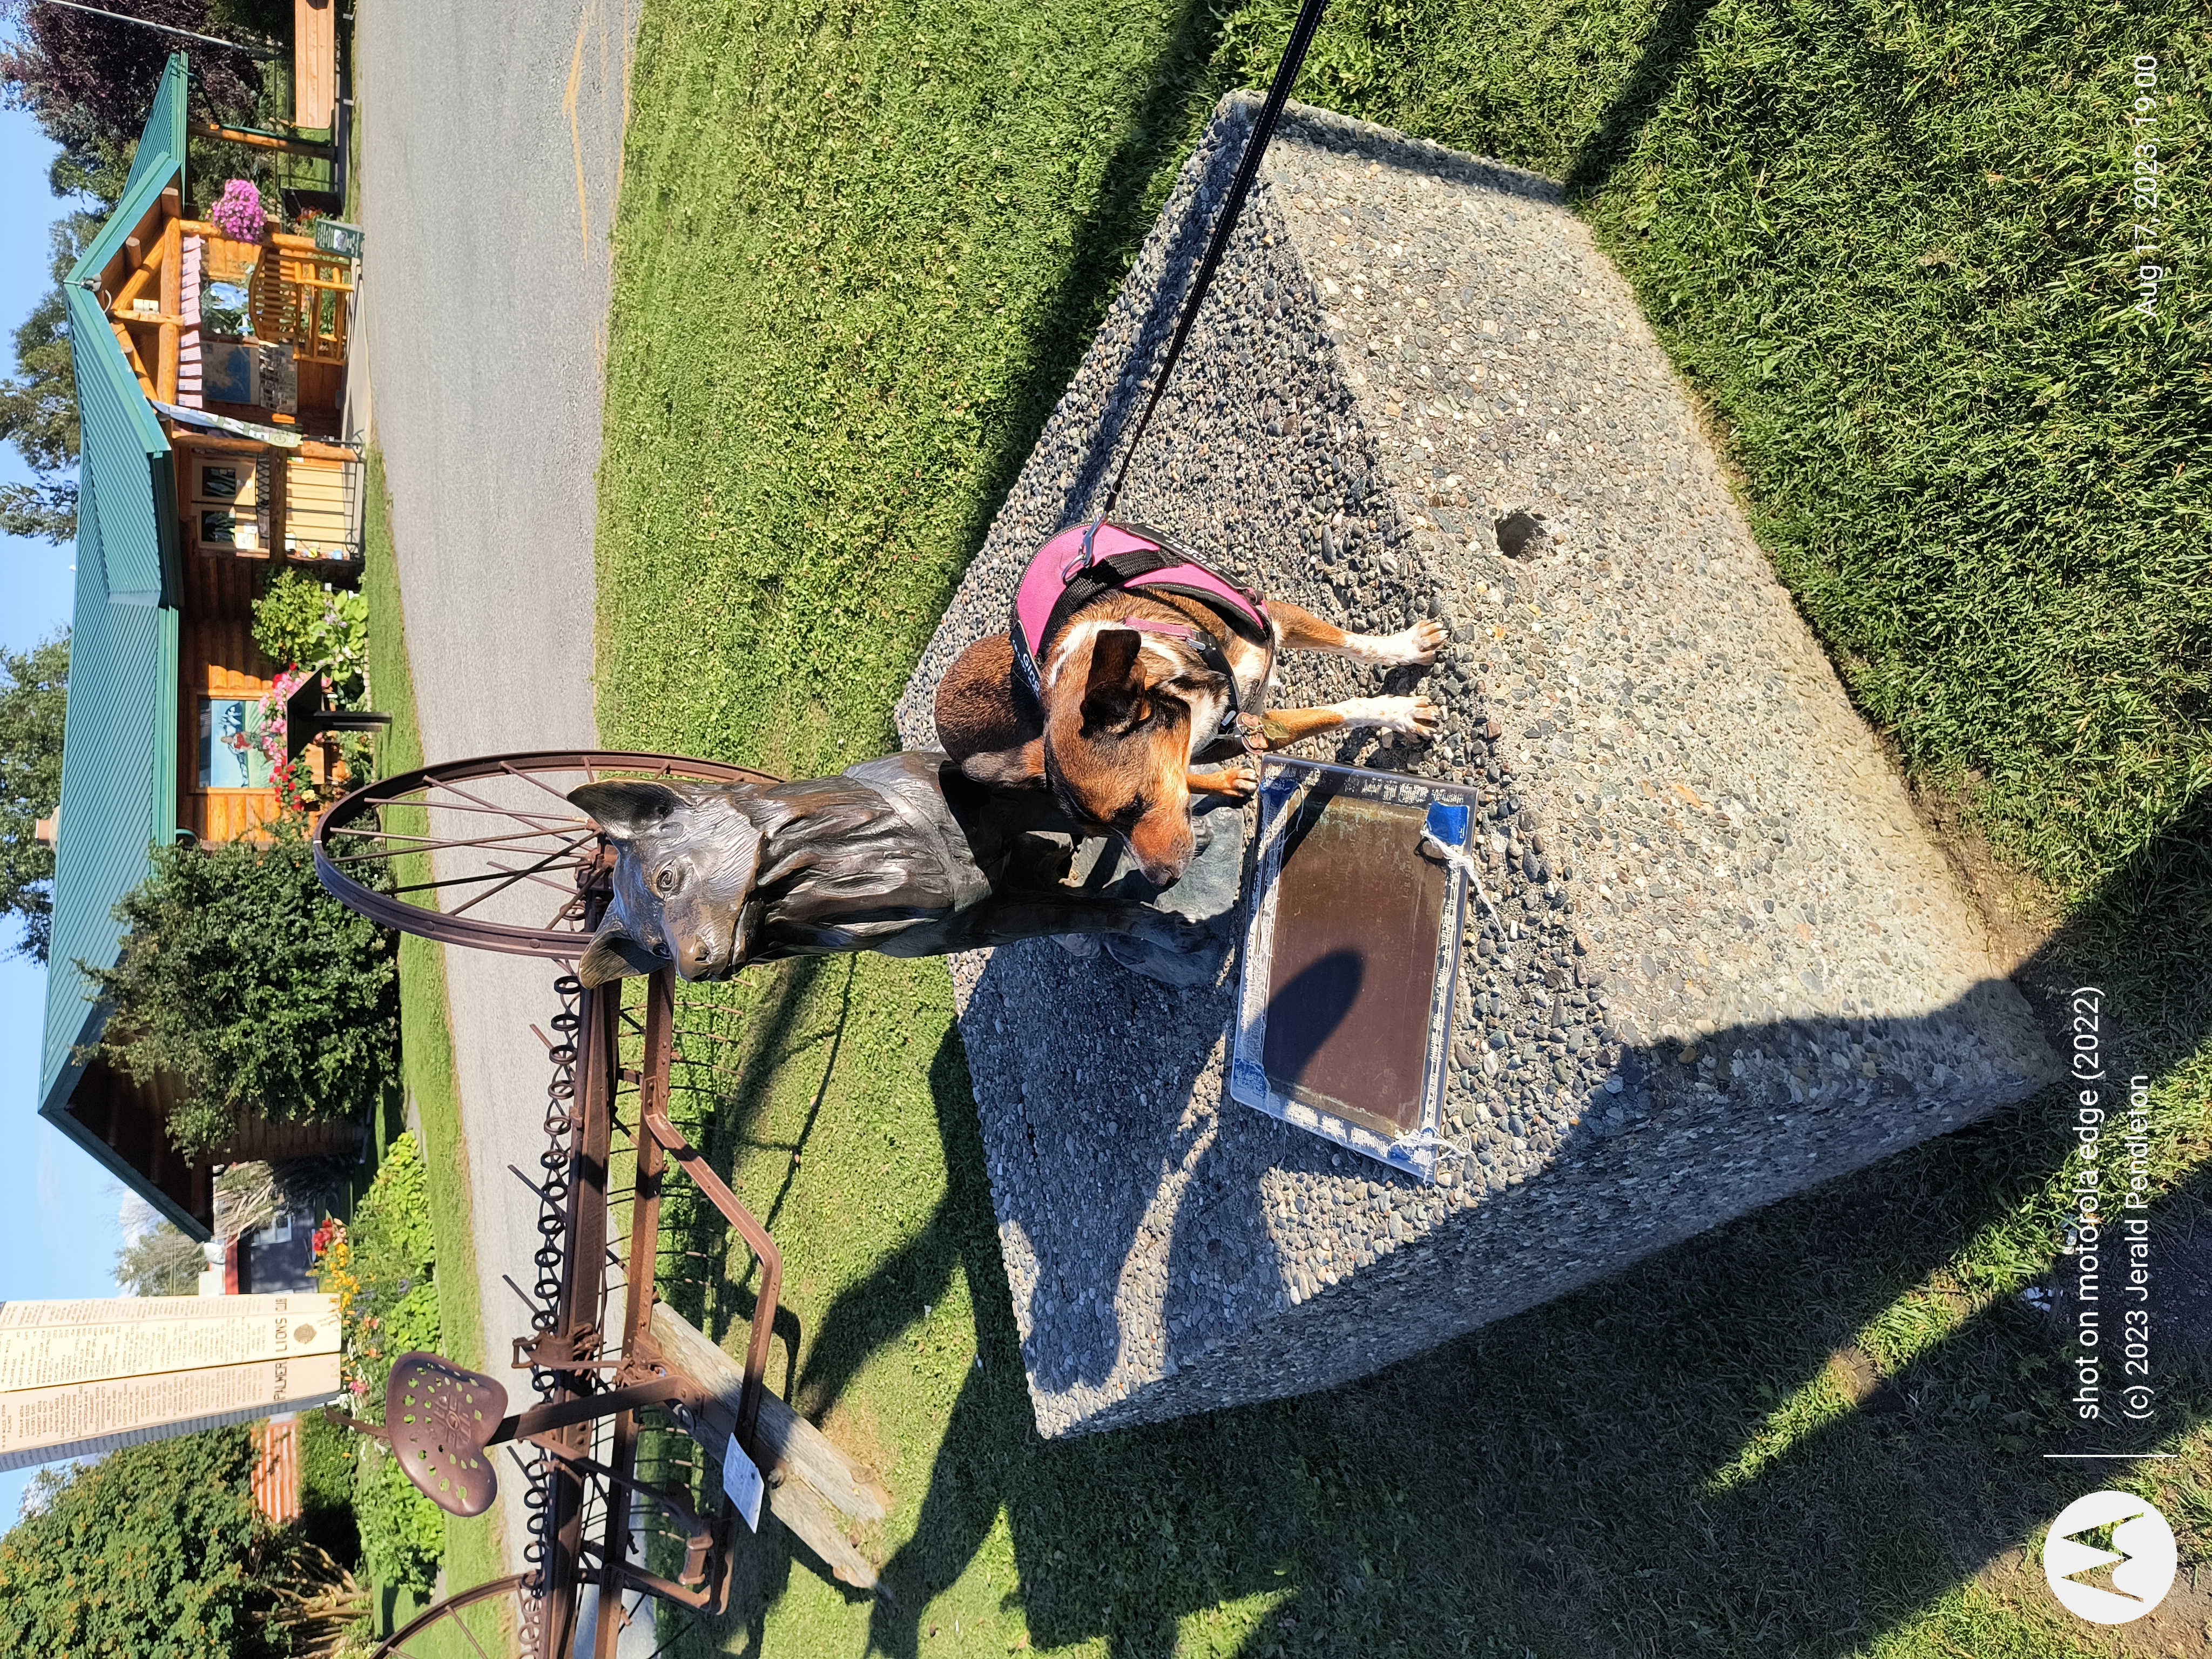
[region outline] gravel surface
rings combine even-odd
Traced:
[[[618,181],[628,61],[639,6],[556,1],[507,8],[495,27],[470,9],[406,3],[364,7],[359,23],[364,282],[357,337],[391,495],[410,661],[427,758],[436,760],[527,749],[596,744],[592,689],[593,550],[611,226]],[[528,1331],[527,1310],[501,1275],[530,1283],[538,1201],[507,1166],[537,1174],[548,1069],[544,1048],[528,1029],[556,1011],[550,963],[452,949],[445,954],[471,1184],[488,1368],[505,1376],[511,1338]],[[508,1562],[520,1563],[522,1506],[501,1498]]]
[[[1463,969],[1441,1176],[1428,1188],[1227,1100],[1223,1070],[1235,967],[1201,991],[1167,994],[1107,962],[1036,944],[956,959],[953,974],[1040,1431],[1079,1432],[1333,1384],[1558,1294],[1680,1238],[1987,1113],[2056,1075],[2051,1056],[1883,757],[1748,533],[1684,394],[1623,283],[1547,180],[1297,106],[1286,118],[1122,501],[1124,514],[1179,532],[1265,590],[1376,632],[1439,616],[1454,640],[1431,673],[1287,659],[1283,705],[1425,685],[1449,711],[1433,744],[1397,750],[1358,737],[1320,756],[1474,784],[1484,799],[1484,890]],[[1006,595],[1030,550],[1091,507],[1147,366],[1156,358],[1255,106],[1226,100],[927,652],[899,711],[904,741],[930,744],[933,689],[959,648],[1003,625]]]

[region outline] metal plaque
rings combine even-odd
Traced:
[[[1230,1089],[1234,1098],[1429,1182],[1435,1175],[1435,1151],[1466,897],[1470,806],[1467,791],[1432,781],[1270,756],[1261,760],[1261,823],[1253,902],[1249,912]]]

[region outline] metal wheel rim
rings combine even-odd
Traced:
[[[374,1651],[371,1659],[411,1659],[407,1645],[432,1629],[450,1621],[459,1623],[458,1615],[468,1608],[504,1595],[529,1596],[531,1574],[514,1574],[455,1594],[431,1606],[380,1644]],[[489,1656],[465,1623],[459,1626],[471,1644],[489,1659]]]
[[[521,778],[557,797],[565,794],[532,775],[544,773],[582,774],[594,781],[609,773],[674,781],[775,784],[780,780],[750,769],[713,761],[646,752],[561,750],[515,752],[428,766],[368,785],[344,796],[319,817],[312,841],[316,873],[326,890],[348,907],[386,927],[449,944],[564,962],[574,960],[589,936],[580,926],[529,927],[447,913],[370,888],[347,873],[345,864],[477,844],[460,838],[419,837],[414,848],[373,853],[349,852],[352,841],[381,839],[387,832],[372,827],[374,813],[386,807],[406,805],[423,811],[507,812],[515,823],[526,822],[519,813],[473,802],[463,805],[428,799],[428,792],[481,781]],[[590,820],[563,799],[511,840],[576,833],[571,847],[581,847],[585,832],[597,833]],[[517,881],[536,878],[543,866],[507,873]],[[489,875],[464,880],[493,882]],[[555,811],[572,816],[555,822]]]

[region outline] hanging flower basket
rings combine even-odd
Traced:
[[[222,194],[210,210],[210,219],[226,237],[237,242],[259,243],[265,231],[267,220],[259,190],[252,181],[234,178],[226,182]]]

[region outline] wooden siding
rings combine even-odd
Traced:
[[[255,1455],[250,1477],[250,1486],[256,1509],[272,1526],[287,1526],[302,1518],[302,1506],[299,1428],[296,1418],[288,1415],[254,1425],[251,1431]]]
[[[252,640],[251,615],[261,562],[222,553],[191,552],[183,560],[185,578],[179,656],[182,680],[178,726],[179,805],[178,823],[204,842],[223,842],[249,836],[278,812],[274,789],[205,789],[200,786],[199,709],[207,696],[258,698],[270,690],[279,666],[270,662]]]

